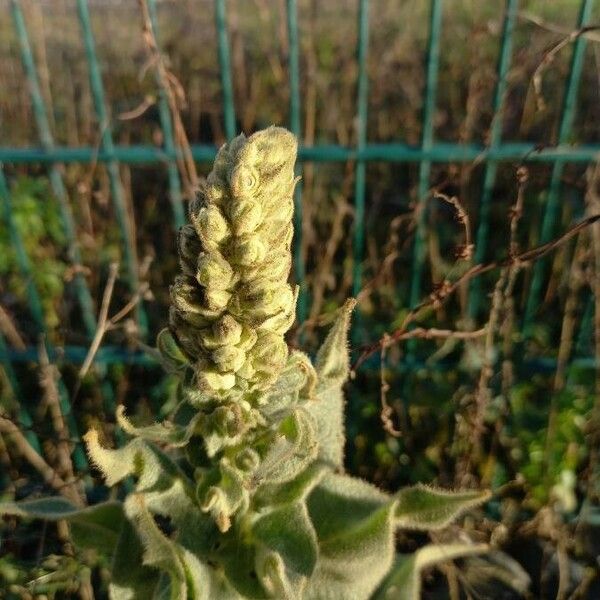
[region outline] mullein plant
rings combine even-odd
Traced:
[[[110,501],[80,510],[61,497],[2,504],[2,512],[26,517],[69,520],[74,545],[112,558],[110,593],[114,600],[157,598],[208,600],[261,599],[265,598],[318,600],[413,599],[420,597],[420,570],[437,562],[485,551],[485,545],[463,543],[426,546],[412,555],[397,555],[394,542],[397,529],[438,530],[489,497],[480,491],[450,492],[419,485],[388,494],[344,471],[344,384],[349,376],[348,329],[355,300],[346,301],[313,363],[306,354],[288,348],[284,336],[294,321],[297,290],[288,283],[291,255],[294,173],[297,145],[292,133],[273,126],[247,138],[242,134],[220,149],[212,171],[190,206],[190,223],[179,231],[180,272],[172,285],[169,327],[159,334],[157,344],[165,368],[180,376],[179,405],[171,421],[142,426],[134,423],[119,409],[116,419],[132,440],[122,449],[106,449],[93,429],[85,437],[89,455],[110,487],[133,477],[134,487],[122,503]]]

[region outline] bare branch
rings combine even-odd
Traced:
[[[405,339],[410,324],[415,321],[419,314],[425,309],[443,304],[454,291],[466,282],[477,276],[499,268],[516,266],[521,267],[545,256],[555,249],[563,245],[582,231],[600,220],[600,214],[596,214],[585,219],[572,227],[564,234],[558,238],[547,243],[507,258],[505,260],[475,265],[453,282],[446,281],[425,300],[407,314],[399,328],[389,335],[390,341],[395,342]],[[363,348],[359,357],[353,366],[353,370],[357,369],[365,360],[380,349],[382,341],[378,341]]]

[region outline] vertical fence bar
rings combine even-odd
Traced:
[[[368,75],[367,62],[369,38],[369,0],[360,0],[358,15],[358,73],[357,96],[357,151],[362,151],[366,145],[368,108]],[[364,225],[365,205],[366,162],[360,158],[356,160],[354,194],[354,212],[353,261],[353,295],[357,297],[362,285],[362,265],[364,250],[364,241],[365,229]]]
[[[68,244],[69,260],[75,268],[75,274],[74,279],[78,301],[82,312],[82,317],[88,336],[93,337],[96,326],[91,295],[81,268],[81,257],[72,210],[59,166],[52,163],[49,172],[50,183],[60,205],[62,222]],[[28,83],[34,116],[42,145],[45,150],[52,151],[55,146],[48,119],[48,113],[41,93],[38,76],[21,7],[18,0],[11,0],[11,12],[20,48],[21,58]]]
[[[43,314],[42,304],[37,287],[35,285],[30,261],[26,251],[19,231],[14,221],[10,192],[1,163],[0,166],[0,196],[2,201],[4,216],[8,227],[12,245],[15,250],[19,269],[27,284],[27,293],[29,306],[34,322],[42,337],[50,355],[51,346],[48,340],[47,330]],[[73,451],[74,464],[78,470],[83,471],[87,469],[87,460],[80,443],[77,425],[68,400],[68,394],[63,382],[59,379],[58,383],[60,407],[67,422],[70,432],[78,442]],[[26,422],[32,422],[30,415],[26,412],[25,416]],[[18,399],[21,406],[23,399]],[[22,410],[27,411],[23,405]]]
[[[4,219],[8,229],[12,248],[15,252],[17,264],[21,273],[24,278],[26,283],[27,297],[29,308],[33,319],[36,325],[42,333],[46,334],[46,329],[44,320],[42,303],[36,286],[34,282],[30,261],[24,246],[20,233],[14,220],[10,191],[4,173],[2,165],[0,163],[0,195],[2,202]]]
[[[287,22],[289,53],[289,84],[290,88],[289,109],[289,116],[290,128],[299,141],[301,137],[300,112],[300,87],[299,64],[298,17],[297,0],[287,0]],[[294,271],[296,283],[300,286],[300,290],[297,305],[297,318],[299,323],[303,323],[307,316],[307,291],[305,277],[305,267],[303,253],[303,217],[302,194],[302,181],[299,181],[294,191],[294,239],[293,243],[294,251]],[[296,169],[296,174],[301,174],[301,166],[297,162]]]
[[[78,267],[82,264],[75,223],[63,177],[62,165],[52,164],[49,172],[50,184],[59,202],[63,227],[69,246],[69,259],[75,267],[75,281],[77,296],[81,310],[85,330],[89,339],[93,338],[96,331],[96,318],[94,314],[92,297],[86,279]],[[21,58],[29,86],[30,95],[36,123],[42,145],[45,150],[51,152],[56,147],[48,119],[48,111],[40,90],[39,79],[29,40],[29,36],[19,0],[12,0],[12,15],[21,51]],[[114,403],[114,392],[108,381],[101,381],[102,393],[109,410],[114,413],[116,407]],[[43,319],[40,312],[37,322],[41,323]],[[103,369],[99,367],[101,377],[105,374]]]
[[[37,453],[41,455],[42,451],[39,440],[33,428],[33,420],[28,410],[23,401],[24,397],[21,391],[17,376],[10,361],[4,336],[0,332],[0,362],[3,366],[10,386],[18,408],[17,415],[19,428],[22,430],[25,437],[31,446]]]
[[[8,230],[12,246],[15,252],[19,268],[26,282],[28,300],[30,309],[36,323],[42,318],[43,312],[41,302],[32,278],[27,255],[13,217],[10,194],[1,163],[0,164],[0,200],[2,204],[3,219]],[[25,436],[36,452],[41,453],[41,447],[37,437],[32,429],[33,421],[24,401],[18,381],[9,358],[4,338],[0,332],[0,362],[4,365],[7,377],[19,408],[18,416],[20,423],[25,430]]]
[[[159,70],[155,69],[158,88],[159,100],[158,105],[160,122],[164,137],[164,147],[168,156],[167,165],[167,169],[171,202],[175,226],[179,229],[185,222],[185,216],[184,212],[180,179],[175,158],[176,147],[174,139],[171,112],[165,90],[168,82],[163,81]],[[160,52],[157,12],[156,7],[156,0],[148,0],[148,10],[151,24],[156,42],[158,52]]]
[[[594,294],[592,293],[588,297],[582,317],[575,347],[575,354],[583,354],[585,347],[591,345],[594,328],[593,324],[594,316]]]
[[[430,14],[427,68],[424,106],[423,111],[423,125],[421,145],[424,150],[430,150],[433,140],[434,115],[436,102],[439,62],[440,41],[442,17],[442,0],[432,0]],[[431,161],[425,160],[420,163],[418,185],[418,193],[416,213],[417,224],[415,237],[410,296],[410,307],[414,308],[421,300],[421,282],[426,252],[425,240],[426,217],[431,165]]]
[[[224,106],[224,118],[225,134],[228,139],[232,139],[236,133],[236,126],[231,69],[230,53],[227,24],[225,0],[215,0],[215,22],[217,34],[218,56]]]
[[[496,84],[493,102],[493,118],[491,123],[489,144],[490,148],[496,149],[501,144],[502,130],[503,105],[507,84],[507,77],[511,62],[513,33],[519,2],[518,0],[507,0],[500,46]],[[483,187],[479,213],[479,223],[477,232],[474,259],[475,264],[481,263],[485,260],[489,230],[491,198],[497,172],[497,162],[489,159],[486,163],[484,174]],[[477,318],[481,302],[481,278],[475,278],[471,283],[469,293],[468,314],[473,319]]]
[[[576,110],[576,104],[585,55],[586,40],[584,35],[579,35],[575,41],[561,114],[557,141],[559,145],[567,142],[571,132]],[[559,217],[561,180],[565,164],[564,160],[555,160],[551,174],[550,185],[543,218],[540,239],[541,244],[546,243],[551,240],[555,231],[557,218]],[[526,305],[523,330],[526,334],[529,330],[539,304],[546,272],[547,260],[541,259],[534,263],[532,281]],[[583,0],[581,5],[576,28],[581,29],[589,22],[595,0]]]
[[[102,148],[109,157],[106,166],[109,178],[112,199],[122,239],[129,286],[132,293],[136,293],[139,289],[139,276],[135,246],[132,238],[127,211],[124,192],[119,171],[119,166],[116,159],[110,121],[106,109],[104,88],[96,52],[87,0],[77,0],[78,17],[82,31],[89,70],[89,77],[95,111],[99,122]],[[138,323],[142,337],[147,331],[147,319],[142,301],[138,305],[137,315]]]

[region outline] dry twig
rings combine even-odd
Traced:
[[[408,331],[409,325],[413,323],[424,309],[438,306],[445,302],[448,298],[457,288],[476,276],[504,267],[521,267],[526,264],[531,263],[545,256],[552,251],[567,242],[582,231],[600,220],[600,214],[596,214],[585,219],[572,227],[563,235],[547,243],[538,246],[500,261],[494,261],[489,263],[474,265],[453,282],[445,281],[442,286],[407,314],[400,327],[389,335],[391,343],[404,339]],[[353,366],[354,371],[370,356],[378,351],[381,346],[381,339],[376,342],[362,348],[362,352]]]
[[[0,305],[0,333],[5,336],[12,346],[18,350],[26,350],[26,345],[12,319],[6,310]]]
[[[34,450],[18,427],[7,417],[0,415],[0,433],[4,434],[10,440],[21,455],[42,477],[44,481],[60,493],[75,503],[80,503],[80,498],[73,493],[73,489],[71,485],[63,480],[57,472]]]
[[[439,199],[449,204],[454,207],[456,213],[456,217],[459,223],[463,226],[465,233],[465,242],[457,248],[457,254],[456,258],[460,260],[469,260],[472,258],[474,250],[474,245],[472,241],[470,222],[468,214],[456,196],[451,197],[439,191],[435,190],[433,192],[433,198]]]
[[[581,36],[588,33],[599,30],[600,26],[586,26],[570,32],[559,42],[546,52],[533,74],[532,78],[533,86],[536,98],[537,109],[541,111],[545,110],[546,106],[542,90],[542,79],[544,71],[553,63],[556,57],[560,52],[564,48]]]
[[[183,87],[174,74],[167,69],[164,58],[159,50],[151,20],[146,0],[139,0],[139,5],[142,13],[143,25],[143,39],[150,57],[148,65],[155,67],[157,83],[164,93],[169,105],[177,149],[181,151],[182,156],[177,155],[177,161],[187,195],[191,197],[197,187],[199,179],[180,111],[180,104],[185,101],[185,95]]]
[[[115,328],[119,322],[135,308],[149,290],[149,282],[143,282],[136,293],[130,299],[125,306],[112,317],[108,319],[108,312],[118,272],[118,263],[111,263],[108,280],[104,292],[96,331],[90,347],[79,372],[77,384],[72,396],[71,403],[76,399],[81,386],[82,381],[88,372],[100,347],[105,334]]]
[[[400,430],[395,429],[392,419],[393,409],[387,402],[387,393],[390,387],[385,378],[385,363],[387,347],[387,340],[388,336],[384,334],[383,342],[381,348],[380,381],[380,393],[381,409],[380,416],[384,430],[390,435],[394,437],[401,437],[402,434]]]
[[[77,481],[74,474],[75,470],[71,458],[71,448],[69,440],[69,433],[60,407],[59,394],[56,381],[60,375],[55,366],[50,363],[43,338],[39,345],[40,384],[44,394],[44,400],[49,409],[53,427],[57,437],[56,448],[57,446],[58,471],[67,484],[72,487],[72,497],[79,497],[78,505],[82,507],[85,503],[85,497],[82,490],[77,485]]]

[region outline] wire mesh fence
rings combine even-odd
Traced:
[[[506,138],[506,106],[510,75],[515,66],[515,32],[522,10],[518,0],[507,0],[502,9],[497,40],[495,71],[488,132],[483,140],[445,140],[436,138],[436,119],[444,59],[444,27],[449,15],[448,2],[433,0],[428,5],[425,61],[422,65],[422,99],[419,142],[399,139],[369,141],[369,125],[375,117],[370,110],[370,89],[380,84],[370,80],[369,62],[379,58],[369,53],[374,11],[380,10],[377,2],[358,0],[355,7],[355,109],[352,139],[345,143],[303,139],[302,54],[299,9],[296,0],[286,0],[284,76],[287,99],[287,125],[301,140],[298,171],[324,164],[344,163],[352,170],[351,291],[357,296],[365,286],[369,165],[391,164],[400,169],[408,165],[416,170],[414,241],[410,250],[410,280],[403,292],[408,299],[407,308],[416,308],[432,287],[427,281],[427,228],[433,190],[437,185],[435,165],[470,165],[479,169],[473,262],[477,264],[492,260],[490,240],[493,236],[495,189],[500,171],[507,166],[538,165],[551,169],[543,204],[539,232],[534,238],[540,245],[549,242],[563,225],[564,180],[570,166],[584,168],[598,160],[600,145],[593,133],[582,141],[573,133],[589,36],[594,30],[594,0],[581,0],[574,28],[545,50],[539,63],[542,68],[560,51],[571,52],[568,67],[553,94],[563,97],[556,119],[554,140]],[[20,0],[13,0],[0,6],[2,18],[10,16],[10,27],[18,48],[22,72],[37,138],[17,147],[10,146],[10,138],[5,137],[0,148],[0,196],[3,206],[3,226],[7,228],[27,290],[28,310],[39,334],[45,335],[49,357],[76,363],[83,361],[97,329],[97,310],[87,278],[73,205],[65,178],[65,167],[74,163],[104,165],[127,283],[131,295],[140,290],[140,262],[121,172],[122,165],[152,165],[165,170],[171,216],[162,219],[175,229],[185,221],[185,186],[179,166],[185,158],[167,83],[156,69],[157,102],[160,143],[115,140],[115,125],[94,34],[93,11],[101,8],[82,0],[64,10],[76,15],[85,54],[89,91],[97,129],[94,133],[96,145],[58,143],[53,136],[54,107],[49,105],[32,48],[29,29]],[[82,328],[79,344],[66,344],[58,349],[51,344],[41,300],[32,275],[32,265],[13,215],[11,189],[6,174],[26,164],[47,175],[59,210],[73,276],[71,288]],[[236,112],[235,73],[233,65],[227,0],[199,3],[199,9],[213,10],[214,41],[219,70],[222,129],[225,138],[233,137],[243,123]],[[297,311],[300,323],[310,318],[312,299],[306,280],[307,265],[302,186],[297,186],[295,200],[294,276],[301,288]],[[539,260],[523,292],[523,332],[530,330],[549,284],[548,260]],[[38,360],[37,346],[14,349],[0,335],[0,357],[17,398],[19,386],[13,364]],[[150,364],[153,358],[145,352],[106,344],[95,355],[95,364],[128,363]],[[476,324],[484,314],[488,291],[477,277],[466,288],[466,314]],[[211,162],[217,150],[215,143],[192,143],[189,148],[193,162]],[[147,10],[158,56],[162,53],[157,0],[147,0]],[[588,335],[594,315],[594,302],[589,293],[579,326],[579,339]],[[149,317],[143,300],[135,309],[139,337],[148,343]],[[576,355],[580,365],[595,366],[592,353]],[[20,406],[22,424],[32,423],[25,404]],[[539,360],[530,368],[547,368],[545,361]],[[364,329],[359,332],[359,342],[368,338]],[[110,385],[103,392],[114,398]]]

